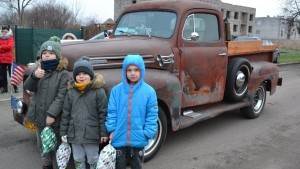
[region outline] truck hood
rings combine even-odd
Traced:
[[[138,54],[142,55],[144,60],[147,67],[151,67],[160,68],[157,59],[157,55],[172,55],[172,45],[166,40],[157,38],[141,37],[120,37],[118,38],[107,39],[99,40],[95,40],[76,42],[68,42],[62,43],[62,56],[68,57],[69,63],[69,70],[72,70],[74,62],[82,56],[86,56],[90,57],[94,67],[94,69],[107,68],[121,67],[124,57],[129,54]]]

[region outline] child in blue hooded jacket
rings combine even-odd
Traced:
[[[110,134],[111,145],[117,150],[116,165],[116,169],[125,169],[128,161],[133,169],[141,169],[143,165],[144,155],[144,147],[148,144],[148,140],[154,137],[157,130],[158,110],[157,96],[155,90],[148,84],[144,80],[145,74],[146,72],[144,62],[140,55],[127,55],[123,62],[122,73],[122,82],[115,86],[111,91],[108,106],[108,111],[106,123],[105,123],[107,130]]]

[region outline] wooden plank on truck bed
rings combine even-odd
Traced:
[[[277,47],[277,45],[263,45],[263,41],[261,40],[256,40],[254,41],[231,41],[227,42],[228,51],[228,55],[233,55],[240,54],[251,53],[255,52],[256,53],[266,51],[274,51]]]

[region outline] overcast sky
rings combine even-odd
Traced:
[[[281,11],[280,4],[280,0],[222,0],[222,2],[229,3],[234,5],[238,5],[250,7],[256,8],[256,17],[265,17],[268,15],[272,17],[275,16],[280,15]]]
[[[280,0],[222,0],[223,2],[228,3],[235,5],[239,5],[244,6],[256,8],[256,17],[266,17],[267,15],[272,16],[270,17],[280,15]],[[85,0],[83,4],[84,15],[88,17],[94,17],[99,18],[98,21],[103,23],[106,19],[110,18],[114,19],[114,0]]]

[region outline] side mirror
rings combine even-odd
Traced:
[[[199,34],[196,32],[192,32],[190,38],[192,41],[197,41],[199,38]]]

